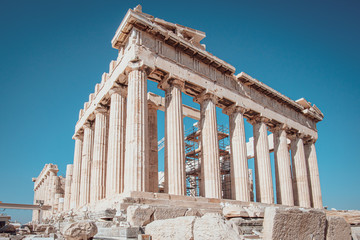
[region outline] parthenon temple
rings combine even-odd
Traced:
[[[59,212],[96,208],[97,204],[138,196],[156,201],[163,199],[171,200],[200,201],[208,203],[221,201],[238,202],[250,202],[323,209],[315,144],[318,134],[316,124],[325,117],[318,108],[303,98],[294,101],[244,72],[236,73],[235,67],[208,52],[201,40],[205,38],[204,32],[160,19],[142,12],[141,5],[133,9],[129,9],[111,41],[112,47],[118,50],[118,58],[110,62],[109,73],[104,73],[80,111],[73,136],[75,147],[73,164],[67,166],[65,185],[61,190],[48,190],[50,185],[61,186],[61,178],[56,176],[58,169],[49,163],[36,180],[34,201],[43,200]],[[159,187],[159,144],[158,131],[159,127],[164,127],[164,175],[163,188]],[[220,131],[217,121],[217,107],[229,117],[228,132]],[[196,128],[191,134],[185,134],[184,117],[189,117],[197,121]],[[157,87],[165,92],[165,98],[148,91],[148,80],[157,83]],[[247,143],[245,133],[245,120],[253,126],[252,140]],[[183,104],[183,95],[189,96],[199,105],[198,109]],[[158,111],[164,111],[164,126],[158,125]],[[226,149],[219,146],[220,140],[226,137],[230,145]],[[249,171],[248,162],[250,158],[254,158],[254,171]],[[196,146],[191,151],[187,149],[188,141],[196,142]],[[254,173],[254,189],[250,186],[253,179],[248,174]],[[198,156],[190,162],[190,154]],[[63,205],[58,201],[63,197]],[[275,158],[269,157],[272,151]],[[191,188],[192,181],[197,184]],[[225,160],[229,164],[224,167]],[[229,185],[224,184],[226,178]]]

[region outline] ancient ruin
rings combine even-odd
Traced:
[[[142,12],[141,5],[128,11],[111,41],[112,45],[119,53],[117,59],[110,63],[109,72],[104,74],[80,112],[73,137],[75,141],[74,163],[67,166],[66,179],[57,176],[57,167],[49,163],[35,180],[34,204],[38,201],[51,206],[51,210],[43,213],[42,220],[55,219],[62,214],[62,221],[72,221],[84,219],[99,221],[97,236],[129,236],[140,227],[147,225],[146,234],[162,234],[157,229],[156,220],[180,217],[181,226],[195,226],[208,218],[227,226],[223,216],[228,219],[238,217],[245,219],[233,221],[240,229],[228,231],[228,239],[233,239],[231,234],[247,234],[240,226],[253,226],[261,231],[265,208],[275,206],[280,209],[295,206],[296,210],[269,210],[269,215],[284,214],[293,211],[307,219],[306,210],[298,210],[296,206],[308,209],[322,221],[317,239],[323,239],[326,218],[324,214],[315,144],[318,134],[316,124],[325,117],[317,107],[304,99],[293,100],[243,72],[236,74],[233,66],[208,52],[201,42],[206,33],[182,25],[171,23]],[[159,141],[157,132],[157,114],[158,110],[165,111],[165,137],[163,141],[165,152],[164,188],[159,189],[158,158]],[[229,116],[229,128],[227,132],[218,129],[216,111],[217,107]],[[183,117],[189,117],[199,121],[194,131],[185,135]],[[147,80],[158,82],[158,88],[165,91],[165,98],[147,91]],[[200,106],[199,110],[182,104],[182,93],[191,96]],[[253,126],[253,139],[246,144],[244,118]],[[249,175],[248,158],[254,158],[255,171],[249,173],[255,175],[254,190]],[[190,233],[183,238],[207,239],[201,234],[205,232]],[[275,179],[276,185],[274,189],[270,154],[274,152]],[[219,147],[219,141],[225,137],[229,138],[229,147]],[[272,226],[266,224],[269,235],[274,234]],[[127,229],[125,233],[118,230],[114,227]],[[34,222],[39,218],[34,211]],[[223,215],[211,217],[209,213]],[[105,226],[104,221],[113,223]],[[229,184],[223,184],[226,178]],[[248,234],[256,234],[255,230]]]
[[[41,172],[37,178],[33,178],[34,186],[34,204],[44,205],[51,206],[50,211],[45,211],[33,210],[33,221],[39,221],[43,218],[46,218],[56,213],[64,211],[64,195],[65,179],[61,176],[57,176],[58,170],[59,172],[57,165],[51,164],[46,164]]]

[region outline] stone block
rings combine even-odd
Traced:
[[[208,202],[213,203],[220,203],[223,201],[221,199],[215,198],[208,198]]]
[[[133,198],[154,198],[154,193],[150,192],[133,191],[132,191],[131,192],[127,192],[125,196]]]
[[[249,205],[251,206],[245,207],[244,206],[245,212],[246,210],[250,218],[251,217],[259,217],[263,218],[264,216],[265,211],[265,207],[253,205]]]
[[[185,216],[195,216],[200,217],[203,215],[196,209],[192,208],[188,208],[185,214]]]
[[[200,202],[205,202],[205,203],[209,202],[208,199],[209,198],[201,197],[195,197],[195,201]]]
[[[128,228],[124,228],[120,229],[119,234],[120,237],[125,238],[136,238],[141,231],[140,230],[138,227],[126,227]]]
[[[149,198],[145,199],[140,199],[142,200],[138,202],[142,204],[153,205],[160,205],[167,206],[172,204],[172,201],[165,199],[152,199]]]
[[[140,234],[140,230],[139,227],[111,227],[109,228],[99,228],[98,231],[97,235],[95,236],[97,239],[112,238],[119,238],[123,239],[132,238],[137,238],[138,234]]]
[[[166,193],[154,193],[154,197],[157,199],[164,199],[169,200],[170,199],[170,195]]]
[[[223,208],[222,212],[224,217],[228,218],[241,217],[249,217],[249,215],[247,211],[242,207],[237,205],[227,205]]]
[[[259,233],[262,232],[263,228],[263,219],[257,218],[231,218],[228,222],[232,224],[232,226],[236,231],[237,229],[237,233],[241,235],[252,235],[254,232],[255,231]]]
[[[351,240],[351,231],[350,226],[345,220],[343,217],[335,216],[327,216],[326,235],[326,240],[340,240],[338,239],[345,240]]]
[[[170,200],[183,201],[195,201],[195,198],[190,196],[180,195],[170,195]]]
[[[189,240],[193,239],[193,225],[195,221],[196,217],[192,216],[188,216],[184,217],[180,217],[172,219],[154,221],[145,227],[145,234],[151,235],[152,240],[175,239],[182,240]]]
[[[154,212],[154,208],[147,205],[132,205],[134,206],[129,206],[127,209],[127,220],[131,226],[144,226],[151,222],[151,219]]]
[[[208,213],[217,214],[222,214],[222,210],[219,208],[208,208],[204,209],[200,209],[199,211],[200,215],[204,215]]]
[[[263,239],[266,240],[278,239],[287,240],[321,240],[325,239],[326,216],[324,211],[312,209],[292,208],[287,208],[285,209],[273,207],[268,207],[265,211],[265,215],[263,227]]]
[[[219,214],[216,214],[208,213],[201,217],[202,218],[197,218],[195,221],[193,230],[194,234],[194,239],[210,239],[225,240],[240,239],[240,237],[230,223],[227,223],[223,217]]]
[[[68,240],[76,240],[89,239],[96,235],[98,230],[97,231],[97,227],[95,223],[91,221],[79,221],[81,222],[76,222],[66,225],[62,231],[63,236]]]
[[[156,206],[155,211],[153,216],[154,220],[158,220],[175,218],[184,216],[187,210],[187,208],[171,207],[157,207]]]
[[[356,226],[358,227],[351,227],[351,233],[353,240],[360,240],[360,226]]]

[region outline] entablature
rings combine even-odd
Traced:
[[[235,67],[218,58],[205,50],[204,46],[200,45],[198,41],[202,40],[201,36],[205,37],[205,33],[200,31],[175,24],[172,25],[179,28],[182,34],[176,32],[175,30],[168,30],[170,29],[163,26],[172,24],[165,21],[154,17],[150,15],[135,11],[136,10],[129,9],[129,10],[124,18],[111,41],[113,48],[119,49],[124,46],[129,34],[134,27],[142,31],[150,34],[160,40],[159,44],[164,43],[172,47],[175,47],[189,56],[194,58],[201,62],[203,62],[226,74],[233,74],[235,71]],[[190,39],[186,40],[184,36],[185,33],[194,35]]]
[[[46,176],[50,174],[50,172],[54,172],[56,175],[59,170],[57,165],[53,164],[49,163],[51,164],[45,164],[44,168],[42,170],[37,178],[36,178],[34,186],[34,189],[36,189],[46,177]]]
[[[293,128],[307,133],[307,134],[317,138],[316,123],[313,119],[307,117],[301,112],[296,111],[288,106],[268,97],[230,78],[222,82],[215,81],[204,75],[200,74],[185,66],[181,65],[170,59],[154,53],[149,49],[142,48],[138,53],[140,58],[151,70],[148,78],[153,81],[160,82],[162,77],[168,76],[169,74],[185,82],[184,87],[184,93],[194,97],[206,90],[214,94],[218,97],[217,106],[223,108],[230,106],[235,103],[249,111],[243,116],[250,117],[253,115],[260,115],[270,119],[275,122],[284,123],[289,125]]]

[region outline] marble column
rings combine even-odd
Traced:
[[[93,203],[104,198],[106,191],[106,154],[107,148],[108,116],[108,110],[103,107],[95,109],[95,118],[94,137],[93,150],[91,170],[91,185],[90,202]]]
[[[55,172],[51,171],[50,170],[49,177],[49,193],[51,194],[48,194],[48,200],[49,204],[53,206],[55,201],[56,187],[55,189],[56,185],[56,177],[57,177]]]
[[[290,155],[288,146],[287,141],[287,135],[286,131],[283,127],[279,127],[274,130],[274,151],[275,167],[276,185],[277,203],[290,206],[294,206],[294,202],[292,182]]]
[[[61,189],[60,177],[55,175],[56,176],[52,176],[52,183],[53,181],[52,190],[52,214],[53,214],[59,211],[59,209],[58,205],[59,201],[58,200]]]
[[[148,144],[148,117],[147,94],[147,80],[145,72],[141,67],[141,61],[134,61],[129,64],[130,71],[128,75],[128,87],[127,108],[126,131],[125,169],[124,186],[124,191],[144,191],[148,190],[149,178],[148,180],[149,174],[148,167],[149,169]]]
[[[205,190],[204,183],[204,173],[202,157],[201,151],[199,155],[198,153],[198,161],[200,162],[196,163],[200,166],[200,174],[198,176],[199,196],[205,196],[204,188]],[[201,137],[200,135],[198,143],[198,147],[200,150],[200,152],[202,148],[201,143]],[[200,127],[199,125],[199,129],[200,131]]]
[[[49,195],[50,187],[50,182],[49,180],[50,178],[48,174],[46,174],[44,180],[44,204],[49,205],[49,199],[50,193]]]
[[[220,171],[218,133],[217,129],[216,106],[216,99],[214,95],[210,94],[206,94],[195,100],[200,103],[200,109],[201,117],[200,121],[201,137],[202,155],[201,159],[202,175],[203,179],[202,180],[203,191],[204,197],[211,198],[221,198],[221,184]]]
[[[35,202],[38,200],[39,193],[38,189],[39,190],[37,186],[36,185],[36,179],[34,180],[33,178],[34,186],[34,197],[33,204],[35,205],[39,205]],[[36,221],[38,217],[38,212],[37,210],[33,210],[32,219],[32,221]]]
[[[165,127],[166,125],[165,145],[167,149],[167,153],[165,161],[167,161],[167,172],[164,173],[168,175],[167,176],[168,194],[185,195],[186,193],[185,157],[184,128],[183,122],[182,99],[182,94],[181,90],[183,86],[183,82],[174,79],[169,81],[168,80],[168,85],[165,89]]]
[[[123,192],[124,186],[124,170],[125,150],[126,108],[126,88],[122,87],[118,87],[110,90],[111,99],[110,106],[109,127],[108,150],[106,178],[106,197],[110,197],[116,194]]]
[[[47,175],[45,175],[44,180],[44,190],[43,194],[44,198],[44,205],[46,205],[50,206],[49,199],[50,194],[51,196],[50,191],[50,177],[47,173]],[[48,217],[50,211],[45,211],[43,217],[44,215],[44,218]]]
[[[73,172],[71,188],[71,197],[69,209],[75,209],[79,207],[80,201],[80,192],[81,176],[82,168],[81,170],[82,162],[82,156],[83,138],[83,134],[81,135],[75,135],[74,140],[75,138],[74,162],[73,160]]]
[[[269,150],[268,136],[267,131],[267,127],[265,121],[265,119],[261,118],[256,118],[253,122],[254,147],[255,161],[255,173],[256,195],[256,201],[264,203],[273,204],[274,202],[274,197],[272,177],[270,157]]]
[[[246,143],[244,123],[244,109],[239,107],[234,106],[224,110],[224,114],[225,113],[229,115],[230,136],[230,146],[231,150],[230,159],[230,163],[231,189],[232,199],[249,202],[250,200],[250,193],[248,181],[249,180],[248,171],[248,164]]]
[[[42,200],[44,200],[43,197],[43,181],[42,181],[38,184],[41,186],[38,186],[39,196],[38,195],[38,200],[44,201]]]
[[[66,211],[70,209],[70,204],[72,192],[71,191],[71,187],[73,180],[72,182],[73,172],[73,164],[68,164],[67,167],[66,173],[65,186],[64,203],[64,210]]]
[[[292,166],[293,184],[294,194],[294,199],[295,205],[302,207],[311,207],[310,200],[310,196],[308,179],[305,156],[303,140],[301,135],[297,134],[291,140],[291,144]]]
[[[60,213],[64,211],[64,194],[62,193],[58,193],[57,192],[56,197],[57,213]]]
[[[152,192],[157,192],[159,191],[158,184],[158,135],[157,130],[158,132],[157,123],[157,106],[153,104],[149,103],[148,105],[149,131],[149,191]]]
[[[79,206],[77,206],[77,208],[86,204],[90,202],[90,182],[92,157],[93,141],[94,135],[94,131],[91,123],[86,123],[84,126],[84,136],[82,152],[81,169],[81,178],[80,189],[79,194],[80,192]]]
[[[312,205],[312,207],[316,208],[321,209],[323,208],[322,199],[321,189],[320,182],[318,165],[316,152],[315,145],[315,140],[310,140],[304,145],[305,151],[305,157],[307,162],[308,168],[309,183],[310,189],[310,194]]]

